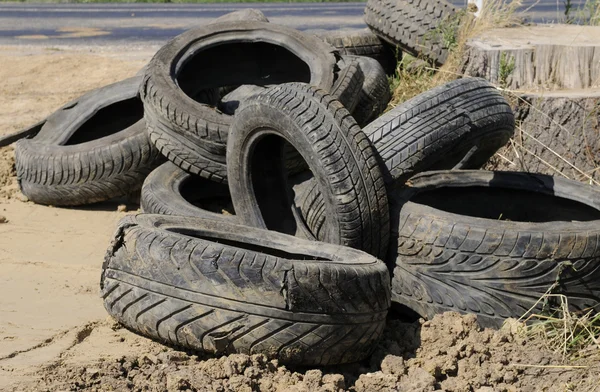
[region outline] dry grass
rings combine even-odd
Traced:
[[[600,360],[600,313],[597,313],[597,309],[588,309],[576,312],[569,311],[568,297],[563,295],[551,294],[545,294],[536,304],[553,302],[558,304],[542,314],[535,314],[530,311],[522,317],[523,324],[522,333],[545,344],[548,349],[561,354],[565,360],[573,361],[586,360]]]
[[[451,44],[450,56],[441,68],[432,67],[423,61],[407,55],[399,63],[396,74],[389,79],[393,94],[388,110],[430,89],[463,76],[462,67],[468,40],[489,29],[507,26],[518,25],[523,18],[523,14],[518,11],[523,5],[523,0],[514,0],[510,1],[487,1],[478,18],[473,18],[472,14],[466,12],[459,17],[458,29],[452,29],[454,21],[447,21],[440,29],[445,41]],[[501,152],[493,159],[506,161],[515,170],[523,170],[524,156],[532,156],[553,174],[599,186],[597,175],[598,168],[590,172],[578,167],[552,148],[539,140],[527,130],[517,126],[515,136],[510,142],[509,148],[510,158]],[[577,9],[578,21],[583,24],[600,24],[600,0],[587,0],[584,5]],[[524,100],[519,92],[507,89],[502,86],[498,86],[512,107],[528,105],[530,110],[536,111],[548,119],[553,125],[570,134],[572,132],[555,121],[548,115]],[[566,173],[564,169],[555,166],[530,149],[534,145],[545,151],[553,157],[552,162],[561,161],[570,173]],[[456,34],[454,38],[446,36],[452,31]],[[595,114],[591,108],[588,118]]]
[[[425,62],[406,54],[399,63],[395,74],[390,80],[393,96],[389,107],[393,107],[425,91],[458,78],[462,76],[461,67],[467,41],[471,38],[488,29],[518,24],[522,18],[517,11],[522,5],[522,0],[513,0],[506,2],[487,1],[478,18],[474,18],[471,13],[463,12],[456,17],[443,21],[436,31],[450,49],[450,53],[444,65],[439,68],[432,67]]]
[[[563,2],[565,8],[564,17],[564,23],[570,23],[596,26],[600,26],[600,0],[586,0],[584,4],[578,3],[576,4],[572,1],[567,0]]]
[[[569,179],[585,182],[591,185],[600,185],[600,181],[595,178],[596,171],[600,170],[599,168],[587,172],[578,167],[562,155],[540,140],[530,132],[517,124],[516,128],[515,135],[510,141],[509,147],[512,151],[514,158],[511,160],[500,153],[495,154],[507,162],[515,169],[526,168],[523,162],[523,156],[528,155],[533,156],[553,173]],[[537,107],[523,99],[522,96],[515,92],[507,89],[501,89],[505,96],[512,102],[512,106],[523,105],[527,105],[530,111],[534,111],[549,120],[551,124],[567,134],[573,134],[572,130],[567,129],[566,127],[556,121]],[[572,175],[568,175],[565,171],[557,168],[532,151],[528,147],[536,144],[549,154],[557,158],[556,160],[564,162],[564,167],[568,167]],[[597,115],[600,107],[590,107],[586,109],[585,117],[582,122],[582,128]],[[596,162],[595,156],[589,156],[590,162]],[[590,146],[586,143],[586,154],[590,154],[589,150]],[[584,133],[583,128],[580,132]]]

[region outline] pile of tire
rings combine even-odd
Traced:
[[[477,171],[514,133],[515,120],[510,106],[496,88],[483,79],[459,79],[426,92],[382,114],[391,97],[380,49],[372,58],[347,52],[348,42],[334,46],[336,33],[302,32],[269,23],[259,11],[247,10],[227,15],[206,26],[187,31],[163,46],[137,77],[88,93],[21,134],[15,149],[18,180],[24,194],[37,203],[67,206],[98,202],[140,191],[142,212],[122,219],[103,263],[100,287],[106,310],[127,328],[167,344],[215,354],[262,353],[293,365],[328,365],[356,361],[368,356],[382,334],[391,305],[405,306],[426,318],[448,310],[476,314],[483,326],[498,326],[506,319],[549,304],[538,299],[548,293],[566,296],[573,310],[584,310],[600,304],[600,193],[596,187],[539,174]],[[369,0],[365,19],[371,27],[374,9],[385,15],[386,1]],[[429,2],[396,1],[415,7]],[[386,40],[392,40],[377,29],[372,30]],[[376,37],[380,48],[392,49]]]

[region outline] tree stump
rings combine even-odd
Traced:
[[[600,27],[555,24],[496,29],[488,30],[467,43],[467,49],[463,62],[463,73],[469,76],[482,77],[502,87],[518,90],[577,89],[600,87]]]
[[[591,89],[528,93],[521,96],[518,101],[515,112],[518,126],[511,142],[494,156],[486,168],[493,170],[506,170],[536,172],[552,175],[559,175],[589,183],[600,184],[600,88]]]

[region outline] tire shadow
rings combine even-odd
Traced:
[[[117,198],[106,201],[91,204],[78,206],[73,206],[69,207],[65,206],[55,207],[56,208],[84,211],[88,211],[121,212],[128,212],[137,211],[140,207],[139,200],[132,197],[120,197],[122,198]]]

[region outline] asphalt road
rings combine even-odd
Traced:
[[[259,8],[272,22],[300,29],[322,29],[361,28],[365,27],[363,20],[364,3],[289,3],[167,4],[134,3],[58,4],[0,3],[0,45],[28,44],[59,45],[101,45],[109,43],[114,44],[160,44],[190,28],[207,23],[211,20],[224,14],[242,8]],[[554,0],[541,0],[527,13],[530,19],[537,22],[554,21],[562,15]],[[466,0],[454,0],[454,4],[464,6]],[[534,0],[525,0],[526,7],[537,2]]]

